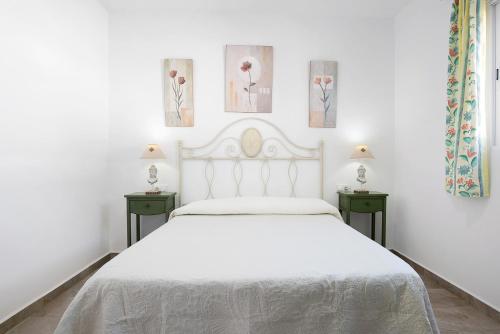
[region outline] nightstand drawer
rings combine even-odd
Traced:
[[[351,204],[350,209],[352,212],[367,213],[379,211],[382,211],[384,208],[384,199],[376,198],[354,198],[356,199],[351,199]]]
[[[165,213],[165,209],[166,201],[160,201],[150,200],[152,201],[144,200],[131,200],[130,203],[130,212],[141,215],[153,215]]]

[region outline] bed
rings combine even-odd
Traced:
[[[256,334],[377,333],[438,333],[432,310],[426,290],[419,276],[405,263],[385,249],[343,223],[335,207],[319,199],[269,198],[242,198],[214,199],[195,202],[174,211],[171,221],[113,259],[88,280],[64,314],[55,333],[184,333]]]
[[[206,145],[187,148],[179,144],[179,172],[183,171],[188,161],[201,161],[204,166],[202,173],[206,183],[204,199],[195,199],[200,193],[200,183],[190,174],[186,180],[180,174],[179,189],[189,203],[178,207],[166,224],[121,253],[105,265],[85,283],[65,312],[56,330],[56,334],[126,333],[211,334],[304,334],[337,333],[439,333],[426,290],[421,279],[411,267],[387,250],[345,224],[336,208],[323,200],[323,145],[313,148],[293,144],[285,150],[285,156],[278,154],[278,147],[290,142],[278,128],[280,137],[265,137],[255,128],[245,128],[240,138],[217,136]],[[296,192],[309,190],[297,180],[300,162],[319,162],[317,196],[296,197]],[[216,161],[229,162],[232,170],[233,187],[216,187]],[[243,176],[250,168],[245,162],[259,166],[261,182],[245,183]],[[269,181],[271,174],[287,175],[287,185],[277,185]],[[289,196],[270,196],[274,188],[287,190]],[[192,193],[185,189],[186,181],[197,186]],[[246,194],[258,188],[260,184],[260,197]],[[231,196],[220,196],[224,190],[234,192]],[[278,173],[274,170],[280,164],[286,170]],[[229,143],[222,151],[216,150],[222,143]],[[222,179],[231,179],[226,172]]]

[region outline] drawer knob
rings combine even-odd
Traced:
[[[370,202],[365,202],[366,207],[367,206],[370,206]]]
[[[145,207],[148,208],[150,207],[150,204],[148,203],[146,203]]]

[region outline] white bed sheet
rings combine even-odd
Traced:
[[[184,211],[160,228],[110,261],[88,280],[67,309],[55,334],[127,333],[240,334],[398,333],[439,333],[426,290],[420,278],[412,268],[385,249],[346,225],[333,214],[194,215]]]

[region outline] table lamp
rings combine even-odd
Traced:
[[[141,157],[141,159],[157,159],[157,160],[166,158],[164,154],[158,144],[148,144],[146,148]],[[156,165],[152,164],[149,169],[149,177],[147,181],[151,186],[151,190],[146,191],[146,194],[151,195],[155,194],[159,194],[162,192],[155,185],[158,181],[158,171]]]
[[[365,159],[374,159],[374,157],[368,149],[368,145],[357,145],[353,153],[351,154],[350,159],[362,160]],[[356,180],[358,181],[360,185],[359,189],[354,190],[355,193],[370,193],[365,187],[366,182],[367,184],[366,169],[361,163],[357,170],[357,176]]]

